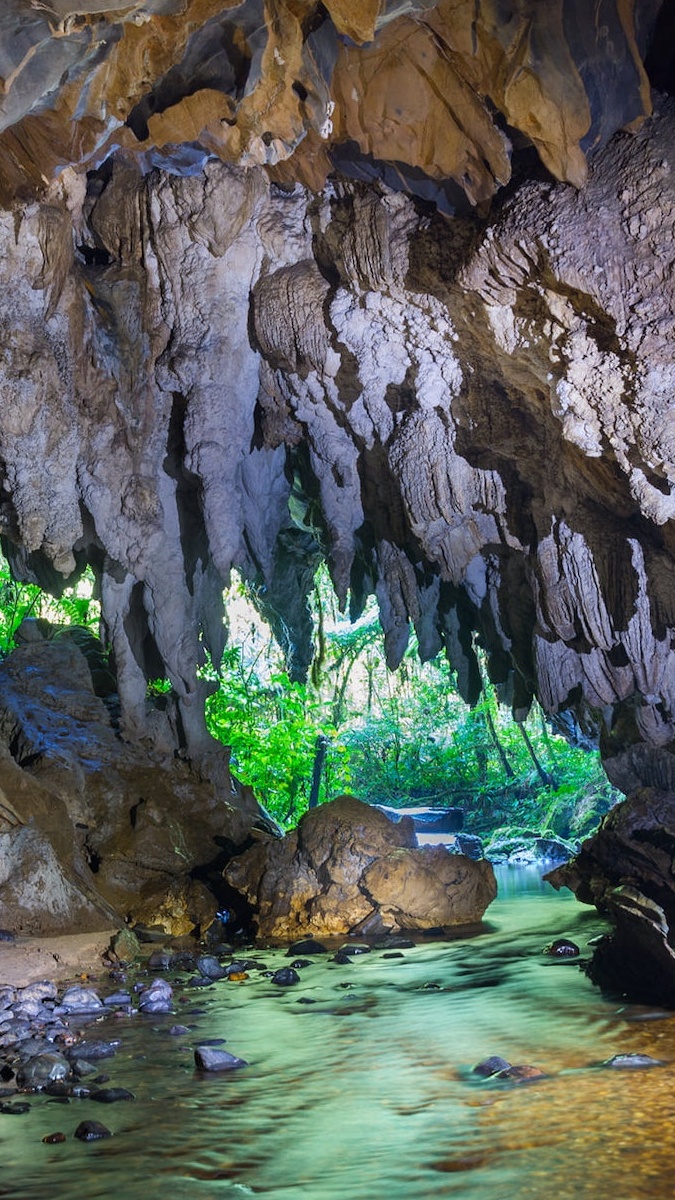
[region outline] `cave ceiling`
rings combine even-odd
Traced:
[[[339,598],[357,614],[369,594],[377,595],[390,666],[397,666],[414,625],[423,658],[445,649],[469,702],[479,694],[475,639],[485,648],[490,676],[521,716],[535,694],[549,714],[568,713],[600,739],[608,771],[620,786],[675,785],[675,510],[674,323],[675,109],[671,97],[673,18],[661,0],[324,0],[154,0],[125,4],[120,0],[5,0],[0,21],[0,530],[15,573],[57,591],[89,561],[99,580],[106,636],[114,652],[126,735],[156,737],[163,716],[146,708],[146,680],[164,674],[177,695],[174,732],[191,754],[206,744],[199,665],[206,647],[217,660],[224,644],[222,590],[234,566],[251,582],[298,676],[312,657],[307,596],[318,561],[327,559]]]

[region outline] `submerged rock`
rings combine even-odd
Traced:
[[[112,1136],[112,1131],[108,1128],[99,1122],[94,1120],[83,1120],[77,1127],[73,1135],[77,1139],[83,1141],[90,1141],[104,1139]]]
[[[500,1056],[490,1056],[476,1064],[472,1069],[472,1073],[481,1077],[489,1077],[499,1073],[510,1068],[511,1064],[505,1059]]]
[[[650,1056],[637,1053],[616,1054],[602,1064],[605,1067],[613,1069],[625,1069],[630,1070],[651,1068],[666,1065],[663,1061],[654,1058]]]
[[[526,1064],[519,1064],[517,1065],[510,1065],[499,1071],[492,1077],[494,1078],[510,1082],[521,1083],[533,1082],[537,1080],[547,1078],[546,1074],[540,1068]]]
[[[110,1104],[122,1101],[131,1101],[136,1099],[134,1093],[122,1087],[114,1088],[102,1088],[91,1093],[90,1100],[101,1103]]]
[[[315,955],[328,953],[327,947],[322,943],[314,939],[306,938],[293,942],[287,952],[286,957],[292,957],[295,955]]]
[[[554,941],[545,946],[542,951],[543,954],[554,958],[571,958],[578,957],[580,953],[580,949],[577,944],[568,939],[562,938]]]
[[[209,955],[203,955],[197,958],[196,966],[201,975],[211,980],[219,980],[225,977],[228,973],[226,969],[222,967],[216,957]]]
[[[271,977],[271,982],[276,985],[285,987],[294,985],[300,982],[300,977],[296,970],[291,967],[276,970]]]
[[[194,1055],[196,1066],[201,1070],[209,1072],[220,1072],[236,1070],[249,1065],[246,1061],[225,1051],[206,1045],[202,1045],[195,1048]]]
[[[106,1059],[114,1056],[120,1045],[119,1040],[108,1041],[93,1039],[83,1039],[68,1050],[68,1057],[71,1062],[77,1059],[82,1059],[91,1062]]]

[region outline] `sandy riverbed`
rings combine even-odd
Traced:
[[[37,980],[46,979],[56,982],[85,974],[96,974],[103,969],[102,957],[116,931],[112,929],[99,932],[53,937],[19,937],[13,942],[0,942],[0,985],[24,986]]]

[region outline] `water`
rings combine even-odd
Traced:
[[[670,1196],[675,1169],[675,1019],[641,1020],[649,1013],[604,1000],[573,963],[546,960],[540,950],[551,939],[568,935],[582,946],[603,927],[596,913],[577,904],[569,892],[558,895],[529,869],[500,871],[500,894],[479,937],[423,944],[392,960],[375,951],[344,967],[317,958],[296,987],[278,988],[253,971],[247,981],[187,992],[176,984],[176,1017],[106,1019],[91,1035],[123,1038],[117,1058],[100,1063],[114,1085],[132,1088],[137,1101],[107,1106],[79,1100],[63,1106],[40,1094],[26,1116],[0,1116],[0,1197],[9,1199],[110,1200],[227,1200],[258,1195],[286,1200],[405,1200],[447,1197],[476,1200],[637,1200]],[[470,1066],[491,1053],[542,1068],[551,1078],[528,1085],[504,1086],[476,1080]],[[226,1049],[249,1060],[249,1068],[228,1076],[197,1077],[193,1064],[193,1044],[210,1037],[226,1037]],[[665,1060],[666,1066],[648,1071],[612,1071],[593,1065],[619,1052],[644,1052]],[[114,1133],[109,1141],[81,1145],[71,1137],[80,1119],[102,1120]],[[170,1037],[166,1030],[176,1020],[196,1027],[189,1037]],[[270,967],[288,963],[280,950],[255,954]],[[69,1135],[66,1144],[47,1146],[40,1140],[57,1129]],[[300,995],[317,1003],[298,1004]]]

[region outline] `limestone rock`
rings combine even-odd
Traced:
[[[595,950],[589,973],[600,985],[625,993],[634,999],[673,1007],[675,1003],[675,891],[671,868],[675,847],[675,796],[652,788],[642,788],[614,808],[604,819],[598,832],[584,843],[578,857],[546,876],[555,887],[569,886],[582,902],[594,904],[612,921],[613,932],[601,941]]]
[[[477,923],[498,892],[492,866],[484,859],[477,862],[462,855],[451,854],[442,846],[423,846],[418,848],[396,850],[372,863],[363,874],[363,885],[377,906],[385,926],[395,928],[420,929]]]
[[[421,929],[479,921],[496,892],[492,869],[487,862],[475,863],[437,847],[418,848],[409,816],[394,824],[377,810],[347,795],[310,811],[301,820],[297,828],[280,841],[261,843],[229,863],[224,873],[227,882],[242,892],[253,907],[258,936],[287,941],[306,935],[315,937],[346,934],[367,923],[378,930]]]
[[[58,0],[49,9],[8,0],[0,24],[4,90],[0,107],[0,155],[5,166],[0,197],[5,204],[40,187],[71,162],[83,170],[120,145],[149,167],[166,164],[183,171],[197,170],[211,154],[228,161],[264,165],[321,187],[335,162],[349,173],[383,179],[449,206],[486,201],[510,176],[511,144],[504,125],[534,146],[554,176],[579,184],[585,178],[586,154],[619,128],[632,126],[650,112],[649,84],[642,64],[659,6],[607,0],[600,26],[592,10],[525,0],[505,10],[486,0],[411,0],[404,5],[365,0],[265,4],[260,0],[233,2],[148,0],[140,13],[136,3],[77,5]]]
[[[192,870],[218,858],[224,845],[240,846],[257,820],[264,827],[268,822],[248,791],[240,794],[223,761],[203,764],[202,771],[170,757],[123,743],[115,729],[107,707],[95,694],[87,661],[71,639],[24,643],[0,665],[0,899],[4,921],[14,932],[38,934],[96,930],[122,924],[124,919],[166,923],[169,933],[180,934],[211,922],[217,904],[204,887],[189,877]]]

